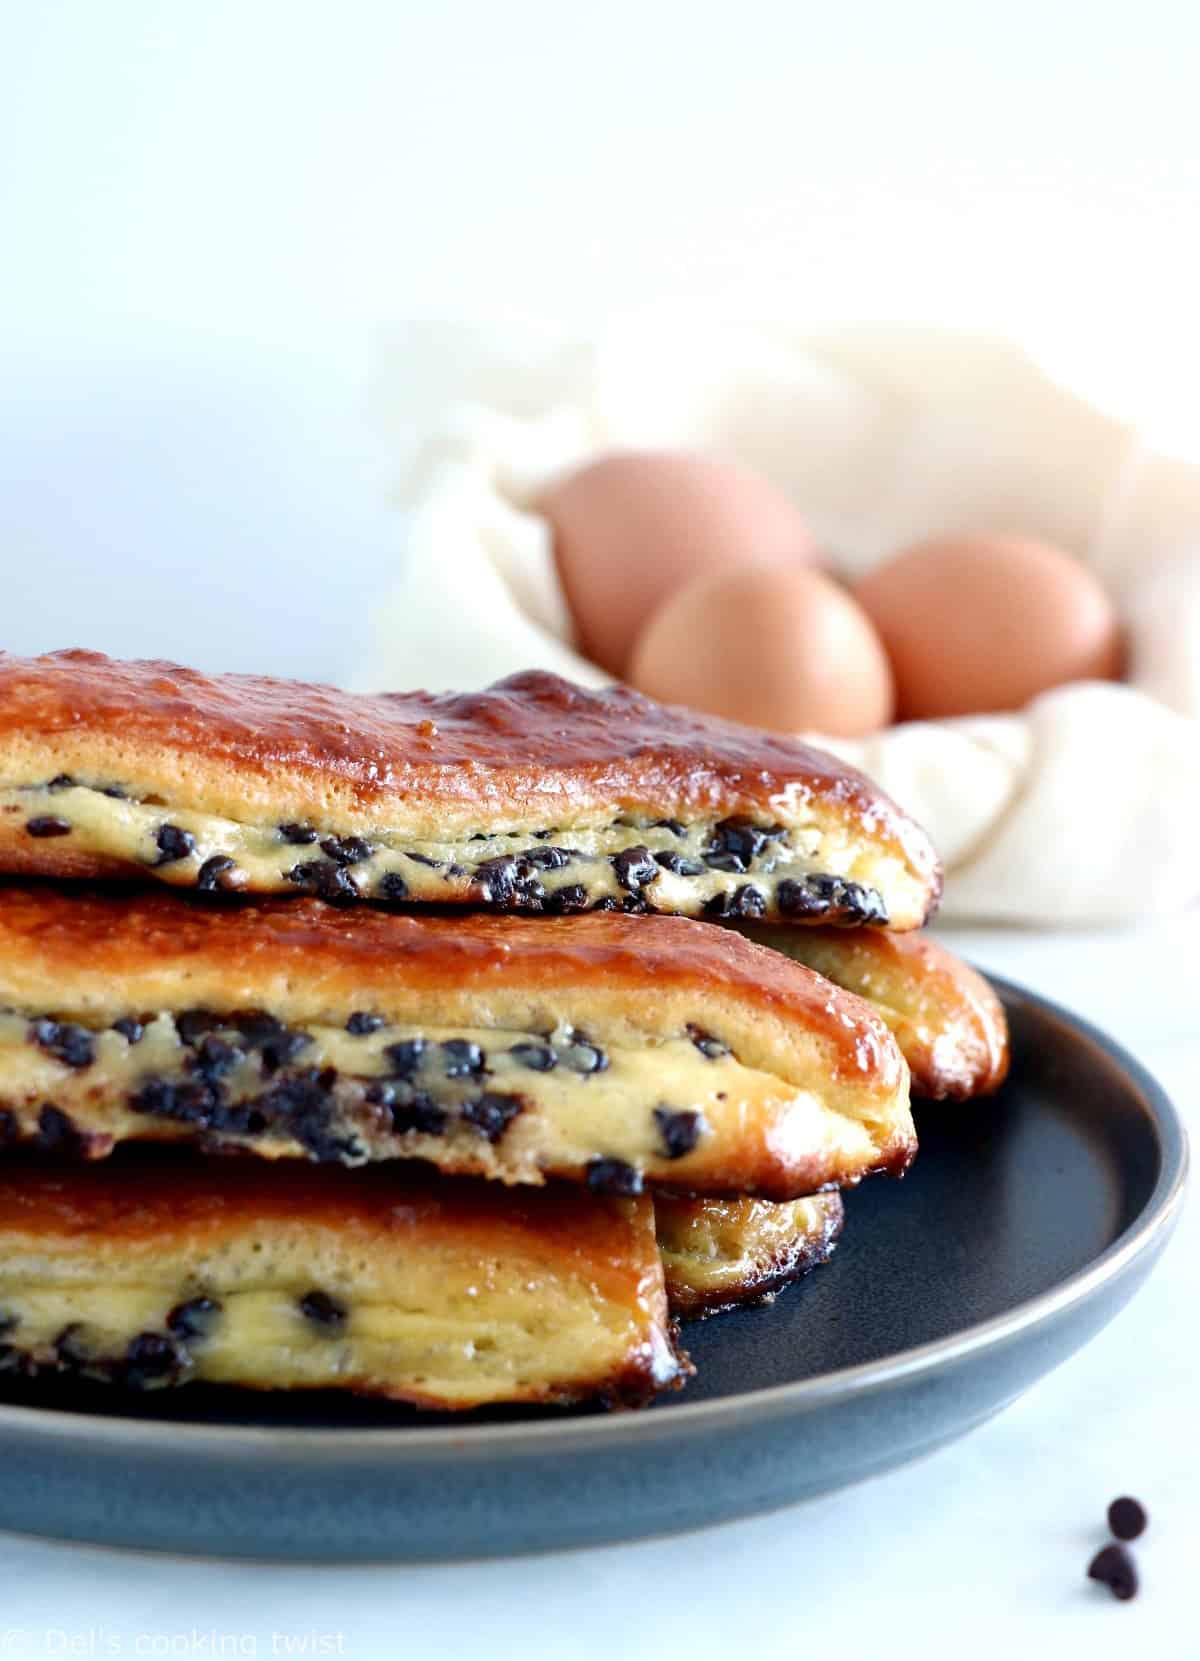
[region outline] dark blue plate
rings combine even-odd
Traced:
[[[1110,1039],[1052,1004],[1000,981],[1013,1028],[1014,1068],[1005,1090],[990,1103],[918,1108],[921,1154],[904,1182],[871,1181],[849,1199],[846,1235],[832,1263],[767,1306],[688,1326],[684,1339],[699,1372],[687,1391],[644,1412],[618,1415],[516,1412],[450,1420],[320,1396],[275,1398],[195,1389],[123,1402],[93,1386],[0,1401],[0,1527],[64,1538],[187,1552],[343,1561],[464,1558],[626,1540],[756,1513],[856,1481],[931,1451],[985,1421],[1095,1334],[1137,1290],[1167,1241],[1181,1205],[1187,1154],[1181,1120],[1152,1078]]]

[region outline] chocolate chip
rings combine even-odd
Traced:
[[[1132,1497],[1123,1496],[1114,1500],[1107,1509],[1107,1520],[1112,1533],[1119,1541],[1130,1541],[1139,1537],[1144,1531],[1148,1522],[1148,1516],[1142,1504]]]
[[[195,887],[202,892],[230,891],[239,885],[229,878],[229,873],[237,870],[236,863],[230,856],[216,854],[211,856],[203,862],[197,873]]]
[[[730,1053],[730,1046],[698,1027],[690,1025],[687,1029],[689,1037],[694,1045],[708,1060],[719,1060]]]
[[[684,824],[676,819],[661,819],[653,822],[653,828],[662,828],[667,830],[678,837],[686,835],[686,828]]]
[[[609,1195],[634,1196],[643,1192],[643,1177],[636,1168],[624,1161],[615,1158],[597,1157],[589,1161],[586,1167],[587,1185],[592,1192]]]
[[[884,900],[876,891],[837,876],[818,873],[807,876],[801,881],[786,879],[778,884],[775,897],[778,908],[785,917],[826,918],[833,912],[850,923],[887,923],[888,915]]]
[[[255,1098],[254,1106],[269,1128],[279,1130],[296,1141],[320,1163],[341,1163],[361,1157],[365,1152],[358,1139],[339,1124],[334,1090],[338,1077],[336,1070],[311,1068],[283,1080]]]
[[[119,1018],[113,1025],[113,1030],[125,1037],[129,1045],[135,1045],[140,1042],[145,1033],[143,1023],[131,1017]]]
[[[665,1156],[673,1160],[683,1157],[694,1149],[703,1131],[707,1128],[702,1113],[694,1110],[679,1110],[663,1107],[654,1108],[654,1119],[659,1132]]]
[[[545,902],[545,909],[554,914],[566,914],[585,911],[588,905],[588,893],[583,884],[569,884],[549,893]]]
[[[38,1117],[38,1131],[33,1145],[40,1151],[73,1158],[82,1158],[86,1148],[86,1141],[69,1115],[52,1103],[46,1103],[41,1107]]]
[[[527,860],[510,855],[502,855],[483,861],[476,867],[475,878],[481,901],[499,907],[518,907],[530,909],[542,909],[546,899],[545,891],[536,873],[536,867]]]
[[[202,1338],[209,1335],[222,1311],[221,1302],[205,1296],[200,1296],[174,1306],[168,1313],[165,1323],[169,1331],[179,1338],[190,1339]]]
[[[461,1111],[462,1118],[480,1132],[490,1143],[495,1144],[500,1140],[510,1123],[522,1111],[523,1103],[519,1096],[509,1094],[485,1093],[464,1105]]]
[[[14,1346],[6,1344],[0,1344],[0,1375],[15,1373],[23,1373],[31,1375],[33,1371],[32,1364],[24,1354]]]
[[[25,831],[31,837],[40,839],[61,837],[70,833],[72,829],[71,821],[59,816],[44,815],[31,818],[25,824]]]
[[[435,1103],[429,1093],[418,1091],[408,1091],[391,1103],[392,1129],[395,1134],[402,1135],[412,1132],[432,1136],[444,1135],[448,1120],[448,1113]]]
[[[486,1057],[478,1044],[468,1040],[454,1039],[442,1043],[440,1047],[445,1060],[445,1074],[446,1078],[481,1077],[486,1070]]]
[[[1132,1556],[1123,1545],[1109,1544],[1100,1550],[1091,1561],[1087,1571],[1088,1577],[1108,1587],[1114,1597],[1121,1601],[1128,1601],[1136,1595],[1139,1583],[1136,1567]]]
[[[337,864],[341,866],[355,865],[371,857],[374,851],[373,846],[364,839],[358,836],[337,837],[332,836],[322,840],[320,844],[322,850]]]
[[[278,833],[284,841],[293,845],[311,845],[318,840],[319,833],[315,828],[297,823],[286,823],[278,826]]]
[[[100,787],[100,793],[106,797],[113,799],[122,800],[127,799],[127,793],[125,789],[118,785],[108,785]]]
[[[345,1024],[345,1030],[352,1036],[362,1036],[372,1034],[387,1024],[382,1016],[366,1011],[356,1011],[349,1016]]]
[[[153,1332],[142,1332],[131,1341],[126,1352],[125,1385],[133,1389],[150,1389],[176,1382],[180,1374],[189,1369],[189,1359],[185,1351],[170,1338]]]
[[[208,1033],[200,1040],[191,1056],[186,1059],[188,1067],[210,1082],[222,1077],[237,1067],[245,1058],[245,1053],[242,1049],[213,1033]]]
[[[608,1070],[609,1062],[606,1053],[596,1045],[585,1041],[576,1041],[561,1053],[561,1059],[568,1068],[582,1075],[588,1075]]]
[[[578,850],[552,845],[528,850],[521,856],[525,861],[542,870],[553,870],[565,868],[578,854]]]
[[[409,1079],[420,1065],[423,1056],[428,1048],[428,1041],[422,1038],[415,1038],[398,1042],[385,1048],[384,1053],[394,1077],[402,1079]]]
[[[0,1108],[0,1150],[6,1150],[17,1142],[19,1133],[18,1121],[15,1113],[8,1109]]]
[[[348,1311],[344,1304],[321,1290],[315,1289],[306,1293],[299,1301],[299,1306],[302,1313],[309,1321],[319,1326],[329,1328],[340,1328],[346,1320]]]
[[[512,1046],[508,1053],[521,1065],[536,1072],[549,1072],[557,1065],[558,1058],[554,1050],[548,1046],[529,1042],[523,1042]]]
[[[60,773],[48,781],[45,787],[48,791],[56,791],[73,787],[76,781],[70,774]]]
[[[747,818],[734,816],[726,819],[714,827],[711,839],[704,851],[704,861],[710,868],[733,873],[746,873],[771,839],[777,839],[785,834],[783,827],[763,828]]]
[[[658,876],[658,867],[646,846],[638,846],[623,851],[613,856],[611,862],[616,877],[621,886],[631,893],[636,894]]]
[[[214,1013],[203,1009],[191,1009],[179,1013],[175,1019],[176,1032],[181,1042],[186,1045],[193,1046],[205,1035],[222,1025],[222,1018]]]
[[[56,1358],[61,1367],[71,1369],[77,1369],[86,1365],[90,1357],[81,1337],[84,1325],[79,1321],[69,1323],[59,1333],[53,1341],[53,1347]]]
[[[675,851],[658,852],[654,857],[657,864],[672,874],[681,877],[694,877],[703,874],[705,867],[700,862],[690,859]]]
[[[20,1322],[20,1317],[0,1307],[0,1336],[4,1336],[16,1329]]]
[[[29,1035],[32,1041],[66,1065],[74,1069],[85,1069],[94,1062],[94,1035],[87,1029],[77,1024],[42,1018],[32,1022]]]
[[[394,903],[403,902],[408,896],[408,886],[403,877],[396,873],[390,872],[384,874],[377,887],[377,895]]]
[[[361,898],[360,891],[345,866],[332,860],[315,859],[296,865],[286,873],[287,880],[331,904],[349,904]]]
[[[156,836],[156,844],[160,854],[155,864],[159,866],[180,861],[194,853],[196,845],[195,837],[191,832],[168,823],[159,826]]]
[[[434,869],[440,869],[441,862],[435,858],[410,850],[406,850],[406,857],[413,862]]]
[[[238,1030],[243,1048],[255,1050],[261,1054],[263,1067],[266,1072],[272,1073],[289,1064],[312,1042],[311,1035],[287,1027],[282,1021],[262,1010],[235,1011],[223,1023]]]
[[[705,916],[724,919],[751,919],[764,917],[766,909],[766,900],[762,891],[753,885],[741,885],[735,891],[717,894],[710,899],[703,908]]]

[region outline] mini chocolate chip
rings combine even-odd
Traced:
[[[596,1045],[585,1041],[575,1041],[559,1057],[568,1068],[582,1075],[589,1075],[607,1070],[609,1063],[606,1053]]]
[[[550,1046],[528,1042],[522,1042],[511,1047],[508,1053],[521,1065],[537,1072],[549,1072],[557,1065],[558,1057]]]
[[[195,887],[202,892],[229,891],[238,885],[229,879],[228,874],[237,869],[235,861],[229,856],[217,854],[211,856],[203,862],[196,875]]]
[[[552,845],[528,850],[522,856],[527,862],[542,870],[554,870],[564,868],[578,855],[579,850]]]
[[[344,1322],[348,1312],[344,1304],[323,1291],[315,1289],[306,1293],[299,1301],[300,1310],[307,1319],[316,1325],[331,1328],[339,1328]]]
[[[279,835],[286,842],[293,845],[311,845],[318,840],[319,833],[315,828],[297,823],[286,823],[278,826]]]
[[[312,1042],[311,1036],[303,1032],[292,1030],[277,1018],[262,1010],[251,1009],[233,1012],[222,1022],[213,1022],[233,1027],[238,1031],[243,1048],[255,1050],[261,1054],[264,1071],[272,1073],[289,1064]]]
[[[315,859],[298,864],[286,873],[287,880],[331,904],[349,904],[362,897],[354,880],[345,866],[329,859]]]
[[[686,828],[684,824],[676,819],[662,819],[652,822],[653,828],[662,828],[667,830],[678,837],[686,835]]]
[[[49,792],[73,787],[76,781],[70,774],[60,773],[48,781],[45,787]]]
[[[517,907],[529,909],[542,909],[546,900],[546,893],[534,866],[526,859],[507,854],[482,861],[476,868],[475,879],[482,902],[499,907]]]
[[[112,799],[123,800],[127,799],[127,793],[125,789],[118,785],[108,785],[100,788],[100,793],[107,797]]]
[[[690,1025],[687,1029],[688,1035],[695,1046],[707,1059],[714,1060],[722,1058],[730,1053],[730,1046],[697,1026]]]
[[[54,838],[64,836],[71,832],[72,826],[70,821],[59,816],[45,815],[29,818],[24,827],[27,834],[34,838]]]
[[[448,1113],[435,1103],[432,1097],[424,1091],[409,1091],[404,1097],[391,1102],[392,1128],[394,1134],[403,1135],[411,1132],[432,1136],[444,1135],[448,1120]]]
[[[193,1046],[208,1033],[222,1025],[222,1018],[213,1012],[201,1009],[189,1009],[178,1014],[175,1018],[176,1033],[184,1045]]]
[[[1136,1566],[1132,1556],[1124,1546],[1119,1544],[1109,1544],[1100,1550],[1093,1558],[1088,1567],[1088,1577],[1106,1586],[1117,1600],[1128,1601],[1136,1595],[1139,1583]]]
[[[486,1070],[486,1057],[478,1044],[468,1040],[454,1039],[442,1043],[440,1047],[445,1060],[445,1074],[446,1078],[481,1077]]]
[[[33,1144],[38,1150],[68,1157],[79,1158],[85,1153],[86,1142],[71,1118],[53,1103],[45,1103],[40,1109],[38,1119],[38,1132]]]
[[[643,1192],[643,1179],[641,1173],[634,1167],[621,1159],[602,1157],[590,1159],[586,1167],[587,1185],[592,1192],[609,1195],[634,1196]]]
[[[1107,1519],[1111,1532],[1119,1541],[1130,1541],[1139,1537],[1144,1531],[1148,1522],[1148,1516],[1140,1502],[1130,1496],[1123,1496],[1114,1500],[1108,1508]]]
[[[758,826],[745,817],[730,817],[715,826],[709,843],[704,851],[704,859],[710,868],[734,873],[742,873],[748,871],[769,840],[784,835],[781,827],[770,829]]]
[[[550,892],[546,898],[545,909],[553,914],[566,914],[585,911],[588,905],[588,892],[584,885],[576,883],[567,885]]]
[[[677,1110],[665,1107],[654,1108],[654,1118],[659,1132],[666,1158],[674,1160],[683,1157],[694,1149],[703,1131],[707,1128],[702,1113],[695,1110]]]
[[[193,1070],[211,1082],[230,1072],[245,1059],[245,1053],[242,1049],[213,1033],[207,1033],[197,1044],[193,1054],[186,1059],[189,1070]]]
[[[74,1069],[85,1069],[94,1062],[94,1035],[87,1029],[76,1024],[42,1018],[33,1022],[30,1031],[32,1041],[66,1065]]]
[[[658,877],[658,867],[646,846],[636,846],[612,856],[611,864],[618,881],[627,891],[635,894]]]
[[[357,1137],[346,1132],[337,1115],[337,1104],[334,1092],[338,1079],[337,1070],[309,1068],[274,1085],[256,1098],[254,1105],[267,1126],[278,1127],[302,1145],[320,1163],[343,1163],[362,1156],[364,1151]]]
[[[346,866],[357,864],[371,857],[374,851],[373,846],[363,838],[353,835],[345,837],[332,836],[322,840],[320,844],[322,851],[339,865]]]
[[[798,881],[789,878],[780,882],[776,890],[776,904],[783,915],[801,917],[827,917],[831,913],[837,913],[849,921],[857,923],[886,923],[889,915],[882,897],[874,890],[831,874],[813,873]]]
[[[5,1150],[15,1144],[18,1139],[19,1129],[17,1118],[14,1112],[5,1108],[0,1108],[0,1150]]]
[[[179,1375],[188,1369],[189,1359],[184,1349],[169,1337],[151,1332],[143,1332],[134,1337],[127,1348],[124,1381],[127,1387],[134,1389],[150,1389],[177,1381]]]
[[[345,1029],[349,1035],[362,1036],[374,1033],[386,1024],[385,1020],[382,1016],[366,1011],[355,1011],[348,1018],[345,1024]]]
[[[78,1368],[86,1365],[89,1359],[89,1354],[81,1339],[83,1324],[77,1321],[68,1324],[61,1330],[53,1341],[53,1347],[58,1364],[66,1368]]]
[[[764,917],[766,909],[766,900],[762,890],[752,885],[741,885],[735,891],[716,894],[704,905],[704,916],[726,919],[751,919]]]
[[[441,862],[435,858],[410,850],[406,850],[406,857],[413,862],[434,869],[440,869]]]
[[[0,1336],[4,1336],[16,1329],[20,1322],[20,1317],[0,1307]]]
[[[423,1056],[428,1048],[428,1041],[422,1038],[416,1038],[401,1041],[386,1047],[383,1053],[390,1065],[392,1076],[402,1079],[409,1079],[419,1067]]]
[[[672,874],[681,877],[694,877],[703,874],[705,868],[702,863],[688,858],[675,851],[658,852],[654,857],[657,864]]]
[[[129,1045],[135,1045],[140,1042],[144,1034],[144,1028],[143,1023],[131,1017],[119,1018],[113,1025],[113,1030],[125,1037]]]
[[[490,1143],[495,1144],[500,1140],[510,1123],[522,1111],[523,1103],[519,1096],[508,1094],[485,1093],[464,1105],[461,1111],[462,1118],[480,1132]]]
[[[155,864],[159,866],[180,861],[194,853],[196,845],[195,837],[191,832],[171,824],[165,823],[159,826],[156,836],[156,844],[160,854]]]
[[[378,896],[394,903],[400,903],[407,899],[409,891],[408,885],[403,877],[393,871],[383,874],[376,891]]]
[[[205,1296],[199,1296],[175,1306],[168,1312],[165,1323],[169,1331],[179,1338],[190,1339],[202,1338],[209,1335],[222,1311],[221,1302]]]

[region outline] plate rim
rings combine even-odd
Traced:
[[[1189,1135],[1178,1109],[1148,1069],[1119,1042],[1092,1023],[1054,1001],[1004,977],[981,970],[1007,1007],[1025,1005],[1049,1015],[1100,1050],[1125,1073],[1143,1099],[1144,1115],[1158,1140],[1161,1169],[1141,1211],[1100,1254],[1053,1286],[984,1321],[890,1355],[801,1379],[671,1407],[670,1412],[614,1414],[513,1423],[316,1427],[244,1425],[74,1412],[34,1405],[0,1403],[0,1431],[21,1431],[39,1441],[99,1440],[112,1448],[160,1452],[184,1458],[246,1450],[259,1454],[374,1461],[383,1455],[413,1462],[494,1454],[542,1456],[555,1451],[602,1451],[606,1444],[694,1435],[748,1417],[758,1422],[799,1415],[836,1399],[879,1392],[993,1350],[1082,1305],[1168,1239],[1183,1205],[1190,1162]]]

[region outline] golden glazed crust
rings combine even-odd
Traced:
[[[0,1374],[71,1371],[139,1389],[202,1381],[264,1389],[330,1388],[448,1410],[506,1402],[570,1402],[595,1397],[633,1405],[682,1382],[691,1368],[673,1346],[650,1201],[607,1199],[559,1187],[508,1192],[489,1184],[426,1177],[402,1166],[356,1173],[234,1159],[222,1162],[217,1181],[212,1162],[143,1156],[72,1168],[13,1159],[0,1166]]]
[[[543,672],[520,673],[480,693],[353,695],[325,687],[243,676],[209,677],[169,663],[119,661],[73,650],[27,660],[0,654],[0,870],[65,878],[147,874],[176,885],[214,884],[265,893],[306,885],[344,900],[405,895],[410,900],[571,912],[600,904],[715,916],[785,915],[792,921],[888,922],[897,929],[917,927],[937,903],[941,874],[926,836],[861,775],[803,744],[653,702],[624,687],[591,693]],[[550,863],[538,837],[569,856],[567,865]],[[191,839],[164,847],[155,840],[162,827]],[[28,829],[58,818],[66,831]],[[496,868],[497,858],[524,861],[519,869]],[[343,857],[347,838],[368,843]],[[280,827],[311,837],[290,841]],[[321,853],[331,838],[342,851]]]
[[[893,935],[873,930],[852,931],[817,928],[800,932],[746,924],[738,932],[797,961],[868,1002],[884,1019],[895,1036],[909,1066],[914,1095],[935,1099],[967,1099],[996,1092],[1007,1075],[1009,1063],[1008,1027],[1004,1007],[984,978],[949,950],[922,934]]]
[[[311,900],[195,903],[165,892],[108,894],[0,886],[0,1012],[0,1105],[12,1141],[31,1138],[100,1155],[125,1138],[182,1138],[349,1163],[419,1156],[448,1171],[539,1183],[547,1173],[626,1193],[646,1182],[683,1191],[792,1199],[881,1170],[903,1171],[915,1151],[906,1066],[886,1025],[864,1004],[806,969],[731,932],[684,919],[601,915],[563,922],[519,917],[390,915],[366,907],[343,912]],[[132,1018],[140,1030],[131,1041],[115,1027]]]
[[[660,1195],[655,1202],[657,1232],[671,1308],[683,1316],[694,1316],[770,1300],[775,1290],[827,1261],[841,1232],[844,1214],[841,1196],[834,1191],[783,1204],[751,1199],[703,1200]]]

